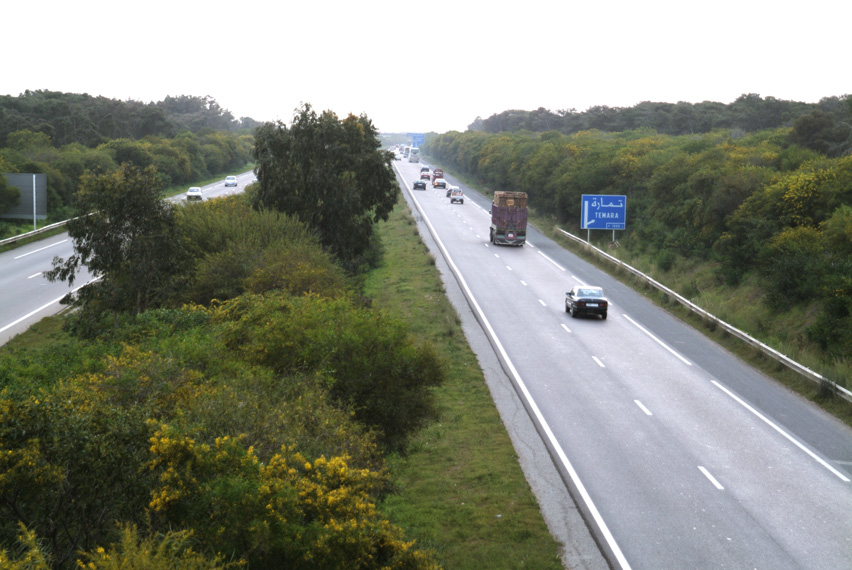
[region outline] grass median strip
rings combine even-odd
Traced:
[[[559,545],[547,529],[534,496],[523,474],[510,439],[501,421],[476,358],[465,339],[458,316],[446,295],[433,257],[420,239],[416,225],[405,203],[400,201],[388,222],[378,227],[386,251],[382,265],[370,273],[365,283],[365,293],[378,306],[408,320],[412,333],[426,341],[434,343],[447,362],[447,381],[436,391],[442,417],[413,438],[408,456],[391,458],[391,467],[399,492],[386,500],[381,509],[423,546],[435,548],[444,569],[508,569],[521,568],[562,569]]]

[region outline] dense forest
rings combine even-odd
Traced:
[[[474,131],[445,133],[429,139],[425,151],[441,162],[479,180],[493,190],[527,191],[532,208],[567,228],[579,231],[582,194],[627,195],[627,229],[618,239],[635,251],[651,254],[662,268],[669,269],[676,258],[713,261],[719,282],[734,285],[749,277],[760,282],[765,302],[777,313],[802,305],[810,307],[806,341],[820,347],[827,360],[847,358],[852,352],[852,155],[852,97],[847,97],[832,114],[819,109],[806,112],[786,127],[750,130],[722,128],[699,134],[667,135],[648,127],[618,132],[587,130],[567,135],[554,130],[538,133],[525,130],[497,133]]]
[[[0,148],[5,147],[7,135],[17,131],[28,131],[46,134],[57,148],[74,142],[92,148],[114,139],[141,139],[148,136],[171,138],[184,131],[196,133],[204,129],[223,131],[254,130],[260,123],[246,116],[238,120],[227,110],[222,109],[213,97],[186,96],[166,97],[163,101],[146,103],[131,100],[123,101],[98,96],[37,90],[27,91],[19,96],[0,96]]]
[[[28,92],[18,97],[0,96],[0,173],[45,173],[48,181],[48,221],[58,221],[67,217],[82,174],[88,170],[114,173],[125,161],[140,168],[155,166],[165,186],[184,184],[241,168],[249,162],[256,122],[248,118],[237,121],[210,97],[168,97],[162,102],[145,104],[133,101],[118,101],[101,97],[42,91]],[[17,196],[12,196],[9,189],[0,186],[0,213],[17,204]]]
[[[376,130],[365,116],[340,120],[330,111],[318,115],[307,105],[294,120],[293,128],[268,125],[263,144],[252,149],[263,176],[243,194],[180,206],[162,199],[163,181],[156,166],[124,162],[115,170],[84,173],[67,228],[76,253],[56,261],[47,278],[73,282],[76,267],[84,263],[97,279],[68,298],[77,309],[65,317],[65,335],[41,349],[0,351],[0,566],[16,570],[145,568],[194,569],[244,568],[436,570],[433,553],[420,549],[383,515],[378,505],[393,489],[386,457],[405,450],[409,437],[438,414],[431,389],[443,382],[444,364],[434,348],[411,335],[402,321],[373,307],[359,292],[356,259],[380,255],[380,247],[360,223],[385,218],[399,196],[388,153],[380,151]],[[365,243],[357,251],[327,243],[329,234],[314,210],[323,210],[327,187],[346,190],[350,207],[333,215],[351,217]],[[295,180],[304,165],[324,175],[322,185],[280,186],[274,175]],[[385,173],[367,189],[352,185],[353,165]],[[296,197],[303,208],[284,210]],[[304,160],[295,163],[286,148]]]
[[[467,129],[491,134],[524,130],[535,132],[556,131],[566,135],[588,130],[598,130],[604,132],[620,132],[646,128],[654,129],[658,134],[679,135],[708,133],[714,130],[727,129],[744,133],[792,126],[796,121],[800,122],[800,128],[818,132],[820,152],[834,156],[840,156],[851,149],[852,126],[849,122],[848,97],[827,97],[814,104],[781,100],[771,97],[763,98],[756,94],[744,94],[730,104],[711,102],[694,103],[680,102],[676,103],[644,102],[628,108],[594,106],[580,113],[574,109],[552,111],[542,108],[532,111],[507,110],[484,119],[478,117]],[[813,144],[817,133],[813,132],[808,135]]]

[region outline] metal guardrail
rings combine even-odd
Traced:
[[[0,246],[2,246],[14,243],[20,240],[35,236],[65,225],[69,220],[66,220],[45,226],[36,230],[1,240],[0,241]]]
[[[672,298],[706,321],[714,324],[725,331],[759,350],[764,354],[804,377],[826,388],[833,393],[852,403],[852,392],[777,351],[744,332],[702,309],[684,297],[636,269],[580,238],[560,228],[555,228],[570,239],[574,240],[587,249],[591,250]]]

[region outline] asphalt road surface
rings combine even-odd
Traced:
[[[852,430],[757,371],[627,287],[532,230],[525,247],[495,246],[489,243],[490,202],[447,174],[448,181],[465,189],[465,205],[450,204],[443,189],[409,190],[422,165],[398,161],[394,165],[416,211],[421,231],[430,233],[432,247],[446,260],[446,280],[455,281],[489,341],[489,348],[501,363],[563,479],[609,563],[616,568],[722,568],[852,568]],[[608,319],[570,317],[564,310],[564,293],[575,284],[601,285],[612,303]]]
[[[51,269],[54,256],[66,259],[73,254],[73,245],[68,235],[64,233],[0,253],[0,345],[5,344],[9,339],[22,332],[43,318],[56,314],[65,308],[59,301],[69,292],[88,283],[91,277],[85,269],[76,276],[73,288],[62,282],[49,283],[43,274]],[[254,181],[253,172],[238,175],[238,187],[224,187],[224,180],[203,187],[204,200],[243,191],[246,185]],[[176,202],[185,201],[185,193],[171,199]]]

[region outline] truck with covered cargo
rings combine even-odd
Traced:
[[[526,240],[527,214],[527,194],[523,192],[516,192],[496,191],[494,195],[491,208],[490,242],[496,245],[510,245],[523,246]]]

